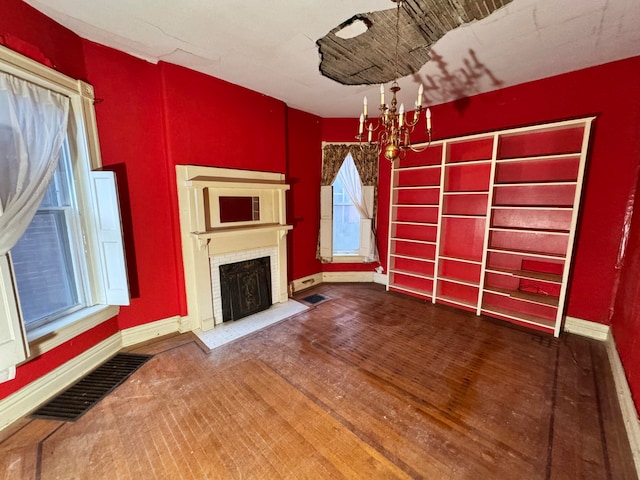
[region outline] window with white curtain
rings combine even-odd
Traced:
[[[333,183],[333,256],[350,255],[358,255],[360,244],[360,215],[350,198],[344,186],[340,174]],[[346,168],[346,161],[342,168]]]
[[[375,248],[375,239],[372,230],[372,222],[374,198],[374,186],[363,186],[350,152],[345,158],[332,185],[321,186],[321,213],[320,252],[323,259],[335,262],[369,262],[377,260],[377,252]]]
[[[118,305],[127,305],[129,301],[122,236],[114,173],[106,171],[96,171],[101,165],[91,85],[68,77],[0,46],[0,381],[14,378],[16,365],[29,357],[29,346],[39,355],[118,314]]]
[[[12,267],[20,301],[22,317],[27,333],[35,329],[87,306],[83,273],[87,271],[86,258],[81,247],[82,244],[80,214],[76,198],[71,159],[67,141],[64,142],[56,169],[44,197],[27,229],[10,251]]]

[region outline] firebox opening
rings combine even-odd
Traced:
[[[269,308],[272,303],[270,257],[264,257],[219,266],[222,303],[223,322],[236,320]]]

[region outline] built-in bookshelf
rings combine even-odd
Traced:
[[[590,130],[593,118],[575,120],[500,131],[434,142],[421,153],[412,152],[395,162],[392,170],[391,185],[388,289],[512,322],[559,335],[564,311]]]

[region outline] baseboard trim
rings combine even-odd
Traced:
[[[388,282],[388,276],[387,274],[379,273],[374,271],[373,274],[373,282],[379,284],[385,285],[386,286]]]
[[[342,283],[347,282],[373,282],[373,271],[358,271],[354,272],[322,272],[322,282]]]
[[[616,388],[618,399],[622,413],[624,422],[633,456],[637,472],[640,473],[640,423],[637,412],[626,377],[623,366],[618,353],[614,338],[611,334],[605,342],[607,352]]]
[[[180,332],[182,327],[182,320],[180,316],[174,316],[166,319],[156,321],[122,330],[120,333],[122,342],[121,346],[125,347],[137,344],[162,336]]]
[[[322,272],[291,281],[289,285],[291,296],[303,290],[322,283],[339,283],[356,282],[360,283],[369,282],[386,285],[388,277],[387,274],[380,273],[373,271],[354,271],[350,272]]]
[[[319,284],[323,281],[322,277],[322,273],[317,273],[312,275],[311,275],[294,280],[289,284],[290,292],[289,292],[291,296],[299,292],[312,287]]]
[[[100,365],[118,352],[121,347],[121,335],[115,334],[57,368],[32,382],[13,394],[0,401],[0,431],[28,414],[42,404],[72,384],[88,372]]]
[[[564,331],[569,333],[573,333],[582,336],[602,341],[606,341],[610,336],[610,326],[577,318],[568,316],[565,316]]]

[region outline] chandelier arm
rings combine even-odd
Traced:
[[[421,147],[417,147],[411,144],[407,145],[406,149],[408,149],[416,153],[420,153],[424,151],[429,148],[432,140],[431,138],[431,134],[429,131],[428,136],[428,140],[426,144]]]

